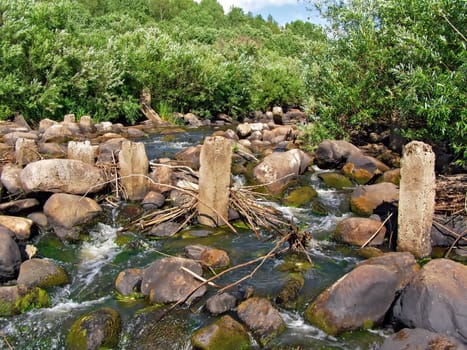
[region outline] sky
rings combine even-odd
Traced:
[[[304,0],[217,0],[224,7],[224,11],[227,12],[233,6],[242,8],[245,13],[251,12],[255,15],[261,14],[264,19],[267,19],[269,14],[271,14],[275,21],[281,25],[296,20],[309,21],[313,23],[320,24],[324,23],[323,22],[317,13],[306,9],[312,6]]]

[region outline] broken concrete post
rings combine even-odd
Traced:
[[[435,198],[435,174],[434,170],[435,162],[435,156],[430,146],[418,141],[413,141],[404,147],[402,161],[399,199],[398,218],[398,230],[397,251],[409,251],[418,258],[429,256],[431,253],[431,241],[430,234],[434,212]]]
[[[149,164],[144,145],[142,142],[122,141],[122,147],[119,153],[119,168],[120,166],[119,174],[121,183],[125,191],[124,196],[126,199],[133,200],[142,200],[148,191],[148,170]]]
[[[91,165],[95,165],[96,151],[95,149],[88,140],[83,142],[69,141],[67,149],[67,159],[73,159],[80,160]]]
[[[228,220],[229,196],[230,192],[229,188],[230,184],[231,168],[232,146],[230,140],[222,137],[207,137],[201,149],[200,159],[199,182],[199,203],[198,208],[199,216],[198,220],[202,224],[213,227],[225,224],[223,219]]]
[[[39,152],[38,147],[34,139],[18,138],[15,143],[15,158],[18,165],[22,166],[27,164],[41,159]]]

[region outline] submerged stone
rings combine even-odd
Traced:
[[[73,324],[67,338],[67,350],[96,350],[104,348],[114,348],[118,345],[119,337],[121,330],[121,323],[120,316],[116,310],[108,307],[103,307],[85,314],[76,320]]]
[[[317,193],[316,190],[309,186],[305,186],[292,190],[284,199],[284,203],[288,206],[297,207],[301,207],[311,202],[313,198],[317,197]]]
[[[196,331],[191,338],[191,342],[195,349],[210,350],[235,350],[250,349],[250,341],[248,333],[241,324],[229,316],[224,316],[211,324]]]

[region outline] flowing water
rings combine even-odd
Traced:
[[[89,233],[89,238],[83,243],[63,243],[51,232],[42,232],[34,239],[39,255],[63,266],[71,278],[68,285],[50,290],[51,304],[49,308],[34,310],[18,316],[0,318],[0,349],[64,349],[69,328],[80,315],[103,306],[110,306],[118,311],[122,319],[122,332],[117,349],[190,349],[189,337],[194,330],[213,321],[202,306],[204,300],[216,291],[211,291],[200,301],[170,312],[167,316],[159,320],[160,310],[152,309],[146,300],[123,300],[117,297],[114,287],[114,281],[119,272],[128,268],[142,268],[165,254],[176,255],[181,253],[186,245],[200,243],[229,251],[232,265],[244,262],[269,252],[275,244],[273,240],[267,240],[267,232],[259,241],[251,230],[239,227],[239,235],[220,229],[213,229],[210,236],[203,238],[190,236],[190,230],[199,228],[188,228],[173,238],[157,240],[150,240],[135,232],[119,232],[119,221],[125,214],[124,210],[104,206],[106,216]],[[295,310],[279,309],[287,325],[286,331],[267,345],[269,349],[378,349],[388,330],[350,332],[338,337],[331,337],[305,321],[302,313],[307,304],[324,289],[353,268],[360,259],[355,249],[332,242],[329,237],[338,222],[349,215],[348,208],[349,191],[326,190],[315,173],[304,175],[304,180],[317,189],[320,202],[329,210],[329,216],[315,216],[309,208],[296,209],[283,206],[279,203],[269,203],[277,207],[304,229],[310,231],[313,237],[309,250],[313,265],[302,270],[299,263],[292,261],[292,267],[300,270],[305,279],[305,284]],[[268,260],[251,279],[243,284],[253,288],[256,295],[273,297],[288,278],[290,270],[289,256],[285,254]],[[169,157],[182,148],[198,143],[211,130],[194,130],[189,132],[177,134],[171,142],[163,141],[163,136],[154,136],[146,141],[148,158]],[[221,285],[226,285],[251,272],[251,267],[237,270],[215,282]],[[257,344],[252,347],[260,349]]]

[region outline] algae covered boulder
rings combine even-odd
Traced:
[[[362,265],[357,267],[336,282],[319,295],[316,299],[307,309],[305,313],[305,318],[311,323],[317,326],[326,332],[332,335],[337,335],[346,331],[361,328],[371,328],[374,324],[378,324],[383,320],[395,297],[398,284],[398,278],[396,273],[393,269],[380,265]]]
[[[7,286],[3,287],[0,287],[0,316],[10,316],[26,312],[36,308],[48,307],[50,304],[50,298],[46,291],[39,288],[26,289],[26,288],[15,286]]]
[[[304,186],[293,190],[284,198],[284,203],[288,206],[297,207],[301,207],[311,202],[318,195],[316,191],[312,187],[308,186]]]
[[[67,338],[67,350],[95,350],[103,348],[115,348],[118,344],[121,327],[121,322],[119,313],[111,308],[103,307],[83,315],[76,320],[71,327],[70,331]]]
[[[198,330],[191,336],[191,343],[195,349],[210,350],[235,350],[250,349],[250,341],[248,333],[242,325],[229,316],[224,316],[213,323]]]
[[[340,190],[340,189],[349,188],[354,186],[351,180],[343,174],[335,172],[325,172],[318,175],[318,176],[324,183],[327,187],[334,188]]]
[[[385,202],[391,203],[397,201],[399,198],[399,190],[397,186],[391,183],[379,183],[379,184],[360,186],[355,189],[351,196],[350,201],[351,211],[359,215],[366,216],[373,214],[373,210]]]
[[[18,285],[23,285],[29,288],[38,286],[37,287],[45,288],[67,284],[69,281],[68,275],[63,268],[49,260],[45,259],[38,259],[34,258],[26,261],[21,264],[19,275],[17,281]]]

